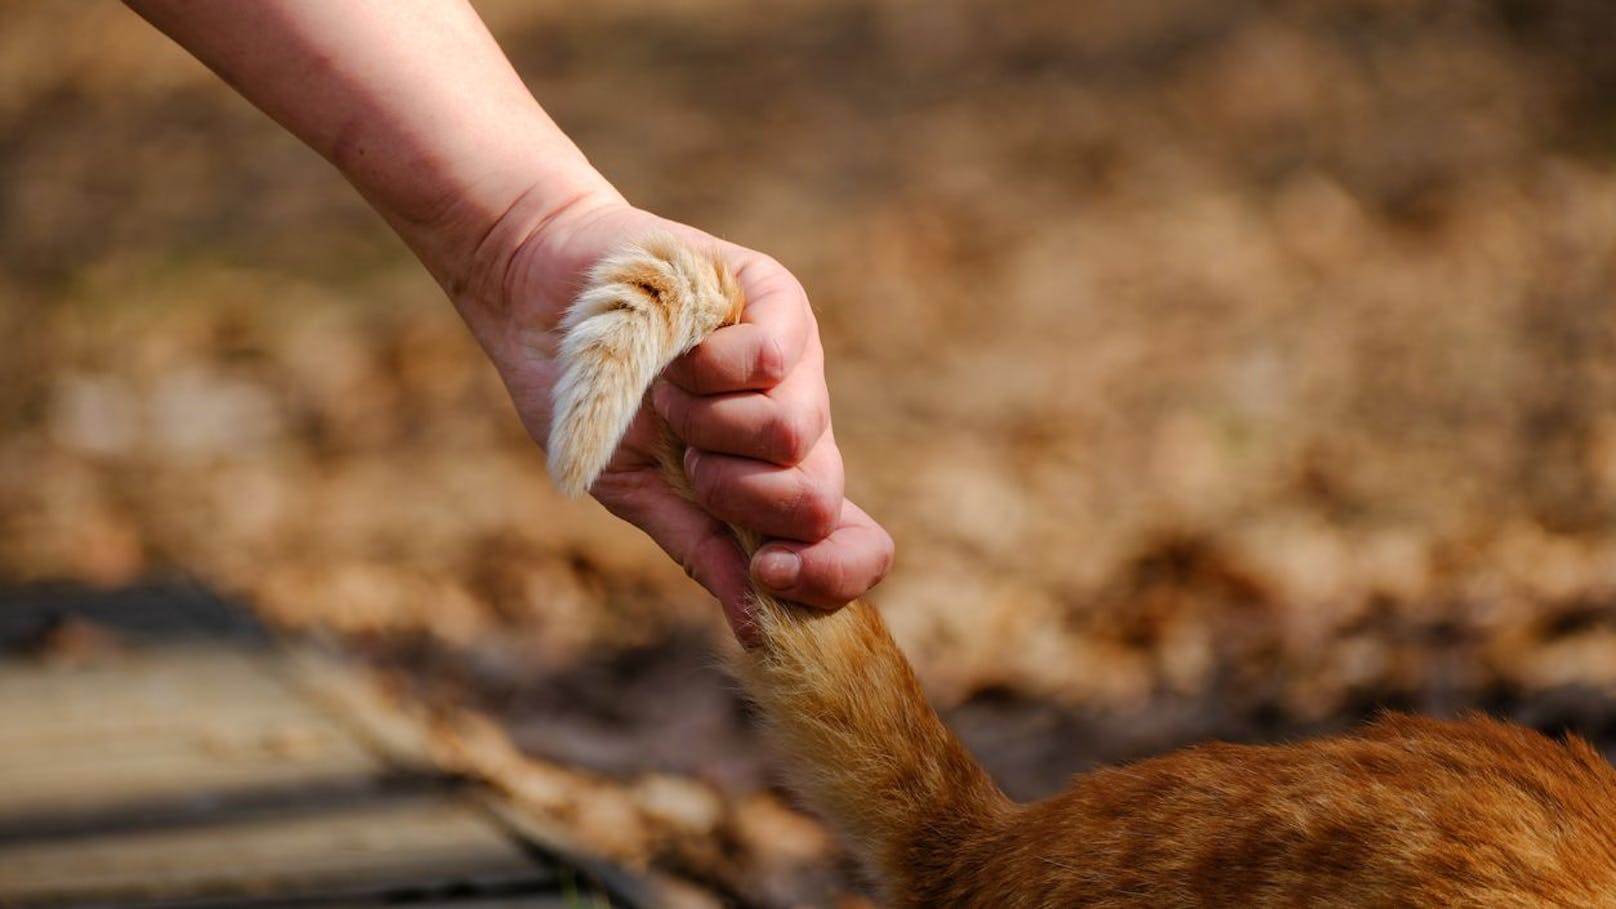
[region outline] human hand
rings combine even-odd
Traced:
[[[717,251],[735,272],[749,302],[740,324],[722,329],[669,367],[591,492],[608,509],[646,532],[720,601],[737,632],[745,629],[750,576],[784,599],[832,609],[864,593],[887,573],[892,557],[892,540],[868,515],[844,498],[842,461],[831,430],[822,350],[812,312],[800,284],[775,260],[610,199],[582,199],[550,217],[520,244],[499,284],[495,305],[462,306],[462,311],[495,362],[532,437],[548,439],[551,389],[557,378],[555,328],[590,265],[629,238],[660,231]],[[655,463],[658,416],[688,445],[686,466],[698,499],[694,506],[665,485]],[[724,527],[726,521],[774,538],[747,563]]]
[[[739,629],[750,570],[784,599],[831,608],[860,594],[885,574],[893,551],[887,534],[842,496],[842,465],[830,428],[819,338],[803,290],[778,262],[628,206],[538,105],[467,2],[422,5],[293,3],[202,4],[172,0],[130,0],[131,5],[332,163],[358,188],[439,281],[495,363],[529,432],[540,441],[548,436],[551,388],[557,377],[554,328],[591,264],[626,240],[661,230],[718,250],[735,270],[751,303],[742,324],[721,330],[670,370],[651,398],[694,452],[690,470],[701,508],[676,497],[651,468],[652,420],[643,413],[592,492],[606,507],[645,530],[720,600]],[[725,520],[775,538],[747,566],[720,523]],[[775,575],[776,560],[787,555],[801,560],[795,580]]]

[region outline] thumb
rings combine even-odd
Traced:
[[[747,560],[725,527],[703,514],[714,527],[714,532],[696,543],[682,561],[688,574],[717,597],[731,630],[742,644],[749,645],[757,642],[753,595]]]
[[[609,495],[602,497],[602,503],[615,514],[643,530],[697,582],[716,597],[733,632],[743,644],[753,644],[757,638],[753,615],[753,597],[748,562],[726,527],[716,519],[688,501],[669,492],[646,500],[634,496],[620,501]]]

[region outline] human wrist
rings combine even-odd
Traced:
[[[517,138],[472,160],[452,162],[431,178],[442,187],[438,203],[413,213],[376,206],[442,287],[484,346],[491,348],[504,329],[510,303],[519,292],[512,275],[517,259],[548,226],[596,208],[626,204],[615,188],[590,165],[581,152],[554,129],[526,141]]]

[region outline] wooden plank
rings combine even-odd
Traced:
[[[18,724],[0,730],[0,754],[17,749],[42,750],[79,747],[113,740],[157,736],[183,736],[224,742],[264,738],[276,729],[293,730],[309,725],[329,725],[329,717],[309,705],[290,700],[265,698],[254,692],[243,691],[228,708],[203,703],[184,708],[157,710],[109,695],[106,705],[96,710],[80,709],[70,706],[59,712],[50,711],[43,703],[30,710],[0,708],[0,722]],[[12,696],[0,687],[0,701]]]
[[[12,665],[0,672],[0,822],[52,812],[70,814],[166,800],[214,799],[308,785],[327,787],[377,778],[385,769],[374,754],[327,712],[297,696],[264,667],[262,656],[235,650],[164,649],[138,657],[121,657],[101,665],[73,669]]]
[[[378,696],[350,664],[312,649],[243,637],[130,637],[131,646],[92,655],[88,662],[0,661],[0,907],[146,906],[150,909],[212,909],[301,905],[379,907],[403,900],[426,909],[563,909],[619,905],[595,894],[593,861],[579,860],[575,891],[550,859],[482,801],[487,797],[435,774],[419,721]]]
[[[355,670],[348,662],[326,649],[310,645],[283,648],[279,667],[287,683],[307,702],[318,705],[389,762],[409,766],[429,766],[434,764],[426,729],[417,717],[413,716],[395,700],[382,695],[374,680]]]
[[[68,813],[167,799],[226,798],[236,793],[252,793],[306,786],[328,787],[378,777],[375,760],[352,740],[330,732],[301,738],[296,752],[284,752],[275,747],[245,747],[230,750],[211,743],[177,738],[110,743],[106,749],[97,751],[18,753],[0,763],[0,820],[50,811]]]
[[[215,684],[247,683],[273,675],[274,652],[200,642],[149,646],[97,656],[93,662],[68,662],[56,663],[25,660],[0,663],[0,688],[27,697],[53,690],[65,680],[82,679],[123,679],[134,689],[183,685],[203,678]],[[191,690],[192,695],[207,697],[209,690]]]
[[[480,812],[451,797],[418,796],[346,807],[336,812],[236,820],[172,829],[74,837],[52,842],[0,845],[0,905],[28,907],[102,902],[128,906],[143,901],[216,898],[232,895],[295,898],[446,892],[452,885],[485,887],[544,886],[555,884],[554,874],[536,866]]]
[[[247,724],[271,721],[287,714],[308,715],[312,709],[295,699],[274,675],[266,656],[248,651],[171,647],[115,657],[92,665],[57,666],[26,663],[0,666],[0,746],[23,745],[60,736],[96,736],[166,732],[209,724]]]
[[[561,824],[543,822],[517,808],[494,791],[480,787],[467,790],[465,797],[561,867],[577,870],[581,896],[561,904],[573,909],[591,909],[595,906],[657,906],[672,909],[716,909],[717,902],[691,898],[682,888],[676,891],[668,882],[642,871],[630,871],[579,850]],[[381,695],[374,684],[326,651],[310,647],[291,648],[286,655],[292,683],[312,699],[321,701],[391,760],[405,764],[431,764],[430,750],[423,727],[395,702]],[[606,892],[597,904],[594,890],[586,889],[585,879]],[[520,903],[545,908],[550,902]]]

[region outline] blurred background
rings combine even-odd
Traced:
[[[799,275],[819,311],[851,492],[899,541],[898,567],[875,596],[936,703],[1014,795],[1040,796],[1093,762],[1128,760],[1210,737],[1257,742],[1343,727],[1385,706],[1449,715],[1476,707],[1616,747],[1616,16],[1605,0],[1013,0],[597,0],[590,2],[476,3],[540,101],[634,203],[775,255]],[[592,504],[561,501],[494,376],[434,284],[336,173],[120,5],[59,0],[0,6],[0,585],[127,585],[169,577],[203,578],[281,629],[333,639],[442,721],[469,773],[498,776],[598,854],[689,879],[737,906],[852,905],[857,882],[823,829],[790,806],[711,650],[725,633],[714,608],[651,544]]]

